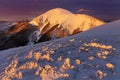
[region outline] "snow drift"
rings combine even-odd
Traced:
[[[60,39],[54,40],[48,42],[40,43],[34,45],[16,48],[3,51],[0,51],[0,79],[3,80],[30,80],[74,80],[119,80],[120,78],[120,67],[119,69],[120,63],[120,45],[120,35],[119,31],[120,27],[120,20],[117,21],[113,22],[112,22],[85,32],[81,34],[77,34],[69,37],[65,37]]]

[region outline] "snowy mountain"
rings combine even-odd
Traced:
[[[8,49],[10,48],[22,46],[26,45],[30,43],[30,44],[34,44],[34,43],[47,41],[53,39],[59,38],[72,35],[78,33],[83,32],[85,31],[104,24],[106,23],[102,21],[90,16],[82,14],[74,14],[71,12],[64,9],[59,8],[55,8],[55,9],[50,10],[45,13],[44,13],[31,21],[25,20],[14,23],[5,23],[0,24],[0,50]]]
[[[119,69],[120,63],[120,31],[119,33],[120,27],[120,20],[117,20],[119,21],[112,22],[95,28],[82,33],[71,36],[58,39],[49,41],[47,42],[40,43],[33,45],[16,48],[11,49],[2,51],[0,51],[0,79],[3,80],[119,80],[120,78],[120,67]]]
[[[62,31],[61,32],[64,30],[68,35],[66,36],[70,35],[88,30],[92,28],[100,25],[104,24],[106,23],[102,21],[95,18],[94,17],[82,14],[74,14],[71,12],[61,8],[56,8],[51,10],[50,10],[45,13],[44,13],[36,18],[34,18],[31,22],[30,20],[30,24],[34,25],[39,26],[40,30],[41,30],[41,34],[43,34],[52,29],[53,28],[54,29],[58,29]],[[56,28],[54,28],[52,27],[54,27]],[[58,35],[59,37],[59,34]]]
[[[9,28],[15,24],[14,22],[2,21],[0,21],[0,33],[7,31]]]

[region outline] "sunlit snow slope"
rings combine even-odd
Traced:
[[[106,23],[102,21],[95,18],[94,17],[82,14],[74,14],[71,12],[61,8],[57,8],[50,10],[45,13],[44,13],[36,18],[33,19],[30,23],[34,25],[38,26],[43,29],[43,26],[49,23],[49,26],[44,26],[48,28],[46,29],[51,29],[53,26],[58,24],[57,28],[58,26],[58,28],[62,27],[62,28],[67,30],[69,33],[70,34],[74,34],[72,33],[76,30],[81,31],[85,31],[92,28],[100,25],[104,24]]]
[[[119,30],[120,32],[120,20],[116,20],[118,21],[111,22],[107,24],[100,27],[97,27],[93,29],[89,30],[86,32],[81,33],[82,36],[82,34],[88,36],[86,35],[90,36],[88,35],[95,36],[100,36],[101,35],[102,36],[109,35],[113,36],[112,35],[116,36],[114,35],[120,35]]]

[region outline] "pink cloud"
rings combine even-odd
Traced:
[[[91,10],[83,9],[85,8],[81,8],[76,11],[77,12],[89,12]]]

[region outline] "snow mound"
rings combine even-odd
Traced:
[[[120,35],[119,31],[120,27],[120,20],[117,21],[113,22],[112,22],[103,26],[98,27],[85,32],[81,34],[73,35],[75,36],[65,37],[60,39],[54,40],[47,42],[42,43],[18,48],[11,49],[3,51],[0,51],[0,79],[3,80],[53,80],[103,80],[119,80],[120,78],[120,67],[119,69],[120,63],[120,45],[120,38],[118,41],[118,39]]]
[[[55,8],[55,9],[50,10],[45,13],[44,13],[36,18],[34,18],[31,22],[30,20],[30,24],[32,24],[41,27],[39,28],[43,28],[43,26],[44,25],[49,23],[49,26],[44,26],[45,27],[47,27],[47,29],[50,29],[54,26],[58,24],[57,28],[58,27],[59,29],[62,25],[62,28],[67,30],[69,33],[69,34],[73,34],[74,31],[77,30],[80,32],[81,31],[85,31],[92,28],[100,25],[104,24],[106,23],[102,21],[95,18],[94,17],[82,14],[74,14],[71,12],[64,9],[59,8]]]

